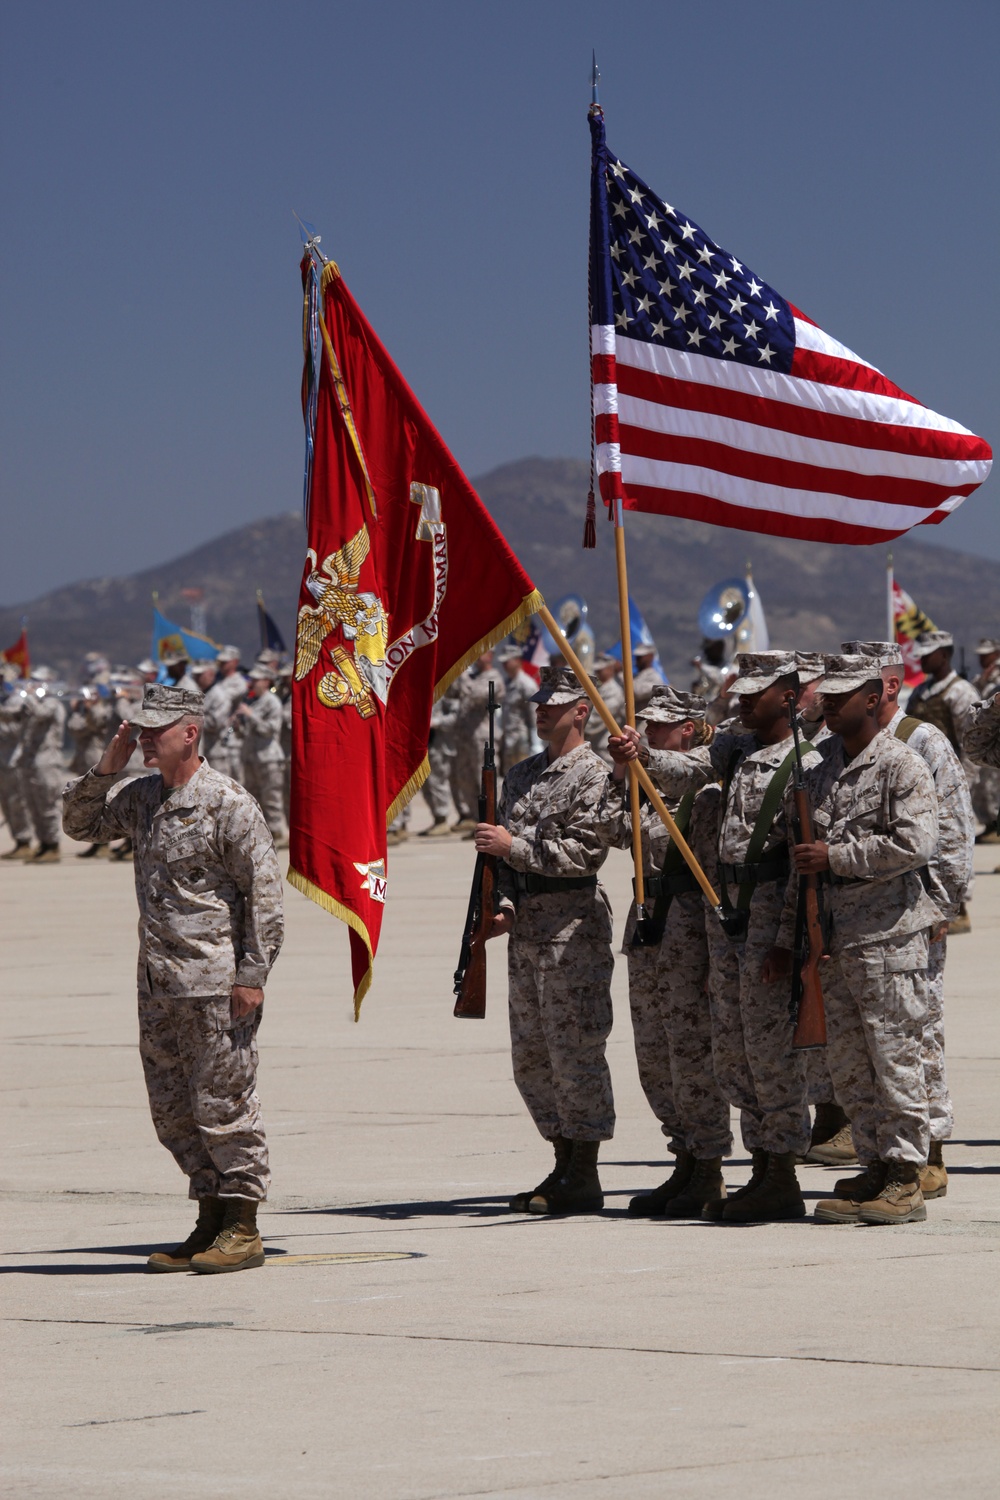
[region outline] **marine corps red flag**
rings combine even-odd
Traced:
[[[356,1015],[371,981],[382,916],[391,883],[386,861],[386,829],[428,774],[427,750],[432,704],[468,664],[537,609],[542,600],[356,303],[333,262],[323,265],[311,240],[302,264],[304,293],[307,554],[300,591],[294,668],[289,882],[349,925]]]

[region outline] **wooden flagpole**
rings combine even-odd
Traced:
[[[652,782],[645,768],[638,762],[632,762],[629,769],[634,771],[634,778],[643,789],[694,876],[705,897],[717,912],[721,909],[721,902],[691,849]],[[621,731],[586,669],[577,656],[549,609],[543,603],[537,612],[579,680],[581,686],[611,734],[617,737],[621,736]]]
[[[614,521],[615,551],[621,637],[625,704],[625,720],[627,725],[634,728],[636,723],[630,616],[624,531],[621,502],[617,500],[615,504]],[[640,785],[634,764],[629,764],[629,788],[633,859],[635,904],[638,916],[642,918],[645,900],[640,815]]]

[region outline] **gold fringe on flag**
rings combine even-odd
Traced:
[[[368,966],[354,994],[354,1020],[359,1021],[362,1002],[370,987],[373,975],[373,958],[370,937],[364,922],[352,911],[296,870],[290,867],[286,877],[287,881],[316,904],[341,920],[361,938],[368,952]]]

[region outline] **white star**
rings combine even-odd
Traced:
[[[737,350],[737,346],[735,338],[731,338],[723,343],[723,349],[724,353],[731,356],[734,356]]]
[[[657,323],[652,324],[652,332],[656,337],[663,337],[666,331],[666,326],[661,319],[656,322]]]
[[[694,289],[693,298],[696,305],[701,306],[707,302],[708,297],[708,293],[704,288],[699,286]]]
[[[750,321],[745,324],[745,335],[747,339],[755,338],[761,329],[752,318]]]
[[[636,188],[628,189],[628,195],[633,204],[640,205],[642,198],[642,193]]]
[[[706,265],[710,264],[713,257],[713,253],[706,243],[698,252],[698,256],[699,262]]]
[[[715,311],[709,318],[709,326],[714,331],[721,331],[723,320],[722,315]]]
[[[729,281],[733,278],[723,271],[719,271],[714,277],[715,287],[724,291],[727,290]]]
[[[762,284],[758,282],[752,275],[749,283],[751,296],[754,297],[758,296],[762,290]]]
[[[654,231],[658,231],[658,228],[661,221],[658,215],[653,211],[648,218],[648,222],[650,226]]]
[[[690,310],[682,303],[675,306],[671,305],[675,318],[683,324],[691,315]]]
[[[664,242],[664,254],[671,255],[675,253],[677,249],[677,243],[668,237]]]
[[[763,309],[767,319],[776,320],[778,315],[778,308],[774,306],[773,302],[771,302]]]
[[[662,297],[667,298],[677,290],[676,284],[667,278],[659,282],[659,289]]]
[[[700,329],[696,328],[686,332],[689,345],[693,345],[696,349],[705,336]]]
[[[611,165],[611,170],[617,179],[622,179],[624,176],[624,170],[620,162],[616,160]]]
[[[757,349],[761,360],[769,364],[773,356],[774,352],[767,344]]]
[[[644,313],[648,314],[652,304],[650,297],[645,295],[638,300],[638,308]]]
[[[688,263],[679,264],[677,273],[680,279],[688,281],[692,278],[694,268]]]
[[[731,257],[731,264],[734,270],[737,274],[741,274],[743,271],[743,267],[735,257]]]
[[[626,216],[626,208],[624,203],[618,200],[613,207],[613,216],[625,218]]]
[[[637,227],[630,230],[628,238],[629,243],[640,243],[642,238],[640,230]]]
[[[655,269],[658,263],[658,261],[655,250],[651,250],[650,254],[642,260],[645,269]]]
[[[675,214],[675,210],[673,206],[668,203],[664,201],[663,205],[667,213],[672,216]]]
[[[630,288],[634,286],[635,282],[640,279],[639,274],[634,268],[630,267],[624,274],[621,281]]]
[[[616,242],[611,245],[610,252],[611,256],[615,262],[619,262],[622,252],[622,247]]]
[[[624,309],[616,315],[615,321],[617,327],[627,330],[629,320],[627,312]]]
[[[680,225],[682,237],[685,240],[694,239],[695,229],[687,220],[681,227]]]
[[[730,306],[731,310],[734,315],[739,315],[744,307],[746,306],[746,302],[737,295],[730,300]]]

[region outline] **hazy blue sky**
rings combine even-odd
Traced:
[[[714,4],[516,0],[332,3],[48,3],[5,6],[2,93],[3,546],[0,550],[0,600],[11,604],[73,578],[131,571],[167,558],[246,520],[299,507],[301,478],[299,249],[292,208],[308,218],[468,473],[530,454],[583,456],[587,453],[586,260],[589,49],[597,47],[610,143],[650,184],[835,335],[928,404],[995,441],[998,403],[996,62],[1000,51],[1000,5],[864,0],[714,0]],[[1000,558],[996,479],[924,538]]]

